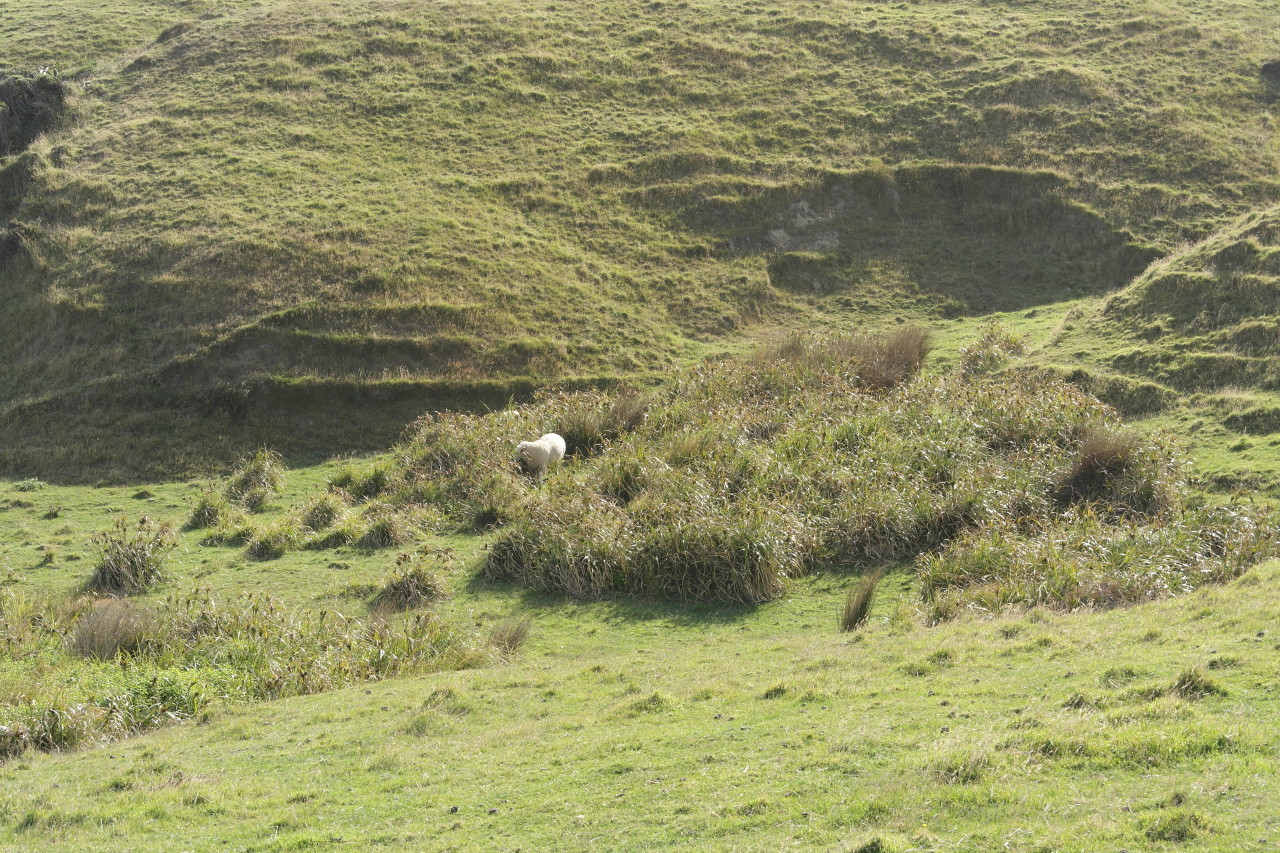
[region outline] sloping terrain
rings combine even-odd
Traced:
[[[869,627],[851,640],[834,632],[830,616],[844,590],[829,577],[805,581],[786,602],[761,609],[659,607],[626,600],[580,604],[526,597],[518,606],[536,617],[528,650],[515,665],[410,679],[214,713],[208,720],[69,755],[30,754],[1,767],[0,847],[7,849],[359,850],[654,850],[1071,851],[1270,850],[1278,831],[1274,609],[1280,601],[1280,579],[1273,563],[1224,588],[1205,589],[1187,598],[1105,613],[1057,615],[1039,611],[922,629],[894,612],[902,599],[891,592],[879,598]],[[465,598],[470,612],[499,613],[513,603],[507,591],[486,589]]]
[[[622,11],[608,4],[374,3],[122,3],[112,16],[77,4],[28,4],[0,30],[0,54],[16,72],[59,74],[70,96],[60,124],[4,163],[7,248],[0,290],[0,466],[12,473],[94,479],[203,468],[274,436],[293,455],[384,447],[415,409],[499,402],[541,384],[642,380],[689,356],[782,326],[846,323],[870,316],[940,316],[1033,306],[1115,289],[1178,241],[1197,238],[1277,199],[1274,92],[1259,70],[1279,49],[1272,10],[1221,3],[989,6],[977,3],[769,8],[746,3],[652,4]]]
[[[1280,227],[1280,211],[1273,207],[1247,213],[1198,241],[1182,245],[1123,288],[1104,298],[1074,306],[1044,343],[1040,358],[1067,367],[1068,375],[1130,415],[1149,418],[1150,425],[1177,432],[1191,449],[1203,484],[1224,492],[1261,490],[1272,496],[1280,493],[1280,471],[1274,449],[1280,442]]]
[[[1280,6],[1272,0],[835,3],[339,0],[22,0],[0,10],[0,850],[838,850],[856,852],[1273,850],[1280,832],[1275,618],[1280,598],[1273,500],[1280,495],[1280,137]],[[519,468],[514,443],[551,428],[566,436],[570,455],[544,478]],[[221,482],[186,478],[243,461]]]
[[[1148,375],[1179,390],[1192,391],[1238,386],[1280,391],[1280,240],[1280,207],[1251,214],[1171,257],[1110,298],[1101,308],[1100,319],[1143,344],[1113,359],[1116,367],[1127,372]]]

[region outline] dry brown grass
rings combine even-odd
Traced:
[[[918,326],[906,326],[881,336],[864,339],[855,352],[858,376],[863,386],[872,390],[885,390],[899,385],[918,374],[932,346],[930,331]]]
[[[1159,480],[1143,474],[1149,466],[1141,439],[1136,435],[1108,427],[1092,427],[1083,432],[1078,450],[1067,468],[1056,477],[1053,486],[1053,497],[1058,504],[1087,503],[1107,503],[1137,513],[1154,513],[1164,508],[1169,499],[1158,486]]]
[[[491,632],[491,643],[503,656],[510,657],[519,649],[527,639],[531,628],[531,621],[529,617],[514,617],[496,624]]]
[[[92,608],[77,620],[70,642],[73,649],[82,656],[106,660],[110,660],[121,654],[132,655],[138,653],[145,643],[153,637],[157,624],[155,616],[151,610],[121,599],[108,598],[95,601]]]

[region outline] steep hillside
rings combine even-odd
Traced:
[[[1169,258],[1102,304],[1099,318],[1113,328],[1143,343],[1140,348],[1115,356],[1115,367],[1129,372],[1149,375],[1177,389],[1190,391],[1221,388],[1232,385],[1280,391],[1280,207],[1251,214]]]
[[[494,404],[542,384],[640,380],[695,354],[782,326],[835,324],[870,315],[946,316],[1035,306],[1117,289],[1160,253],[1278,200],[1275,93],[1258,69],[1280,51],[1273,10],[1217,3],[843,5],[815,3],[784,9],[744,2],[552,5],[262,2],[88,5],[28,3],[0,29],[0,54],[19,73],[60,77],[70,98],[58,126],[3,162],[4,265],[0,272],[0,469],[13,473],[96,478],[199,469],[264,440],[299,455],[381,447],[417,409]]]
[[[1149,418],[1149,425],[1178,432],[1192,453],[1203,484],[1225,492],[1262,490],[1273,497],[1280,495],[1280,464],[1274,451],[1280,442],[1280,210],[1273,207],[1241,216],[1199,241],[1180,246],[1125,287],[1104,298],[1083,302],[1073,307],[1043,343],[1039,357],[1066,368],[1067,375],[1130,415]]]

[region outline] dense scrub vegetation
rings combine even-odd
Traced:
[[[652,391],[557,393],[532,404],[483,416],[431,413],[414,424],[389,461],[365,471],[350,469],[331,480],[330,492],[290,512],[293,547],[401,546],[423,529],[477,531],[502,528],[484,560],[485,577],[585,597],[620,591],[685,599],[757,603],[776,598],[791,578],[822,568],[918,559],[927,618],[946,618],[967,605],[994,611],[1004,605],[1109,606],[1172,594],[1231,576],[1270,551],[1274,539],[1256,511],[1204,508],[1188,498],[1181,459],[1168,440],[1125,430],[1112,410],[1071,384],[1035,370],[992,370],[1017,344],[1009,332],[990,326],[952,372],[919,373],[929,344],[922,330],[908,326],[881,336],[824,339],[797,337],[747,359],[705,362]],[[560,431],[570,448],[568,459],[541,485],[520,470],[512,450],[519,439]],[[325,530],[302,522],[328,501],[336,503]],[[252,545],[273,532],[241,532]]]

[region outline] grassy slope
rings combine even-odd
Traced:
[[[410,679],[252,707],[219,706],[203,721],[63,757],[29,754],[0,768],[0,843],[16,850],[40,844],[87,851],[110,843],[128,849],[341,849],[377,845],[392,849],[655,849],[854,849],[879,837],[888,849],[985,850],[1006,843],[1014,850],[1162,849],[1170,838],[1197,836],[1185,849],[1264,849],[1274,831],[1275,697],[1267,679],[1275,645],[1269,616],[1280,602],[1280,565],[1261,566],[1233,584],[1174,601],[1100,614],[1018,613],[920,628],[913,579],[900,569],[882,583],[869,626],[853,636],[835,631],[848,576],[829,572],[794,583],[785,599],[759,608],[660,605],[623,597],[585,605],[480,582],[475,575],[485,537],[442,540],[457,550],[447,611],[483,623],[520,613],[534,619],[534,639],[507,667]],[[0,496],[0,565],[11,588],[62,596],[77,588],[93,562],[83,540],[115,514],[185,518],[184,500],[199,483],[133,489],[9,485]],[[266,563],[245,559],[243,548],[202,547],[196,530],[184,534],[171,581],[150,595],[158,598],[201,584],[219,591],[269,589],[289,606],[353,613],[391,565],[395,551],[295,552]],[[328,465],[290,472],[286,489],[260,521],[269,524],[339,469]],[[1161,696],[1190,666],[1201,668],[1226,696]]]
[[[67,5],[29,3],[0,25],[6,63],[90,71],[76,124],[36,147],[46,162],[65,143],[68,166],[43,165],[44,190],[15,214],[34,229],[39,264],[8,272],[0,317],[21,336],[1,336],[8,405],[127,370],[142,378],[89,397],[106,413],[84,415],[84,396],[8,412],[5,466],[54,479],[198,468],[244,444],[299,432],[301,448],[375,447],[442,390],[473,396],[477,377],[643,375],[692,353],[789,325],[845,324],[863,317],[997,309],[1033,342],[1033,361],[1150,382],[1162,377],[1116,363],[1142,331],[1097,314],[1120,274],[1054,242],[1044,213],[1066,213],[1072,240],[1171,247],[1183,240],[1231,243],[1234,218],[1274,200],[1275,137],[1255,68],[1279,49],[1268,5],[1149,3],[1012,7],[954,4],[832,6],[562,7],[253,4],[124,4],[66,27]],[[217,712],[207,721],[72,755],[32,755],[0,768],[0,843],[11,849],[191,848],[590,849],[854,849],[879,837],[887,850],[1267,849],[1277,836],[1271,617],[1280,601],[1276,564],[1185,599],[1103,614],[1026,614],[913,628],[906,576],[890,575],[867,630],[852,639],[834,632],[846,578],[824,574],[797,584],[787,600],[752,610],[653,606],[625,599],[580,605],[477,584],[460,564],[451,609],[485,622],[515,611],[535,617],[534,640],[515,664]],[[89,572],[87,537],[118,514],[184,518],[185,483],[137,488],[0,490],[0,575],[16,588],[64,595]],[[172,589],[269,589],[293,605],[347,609],[390,567],[391,552],[296,553],[259,563],[186,534]],[[1266,437],[1236,451],[1223,417],[1271,405],[1267,389],[1185,391],[1146,424],[1174,426],[1229,487],[1269,473]],[[335,428],[315,413],[375,379],[381,417]],[[1016,168],[1011,189],[993,189],[1005,173],[886,171],[874,159],[896,165],[935,158]],[[1152,698],[1190,666],[1201,666],[1227,696]],[[903,200],[902,228],[831,212],[874,209],[886,173]],[[518,306],[510,297],[537,284],[574,306],[572,323]],[[943,325],[943,360],[975,333],[964,319]],[[334,470],[294,472],[281,509]],[[1070,185],[1035,192],[1043,167],[1067,174]],[[462,537],[448,542],[469,562],[485,542]],[[156,402],[187,394],[201,404],[175,413]],[[159,46],[154,36],[184,20],[195,28]],[[1162,342],[1173,349],[1206,333],[1177,329]],[[242,381],[289,376],[239,397]]]
[[[33,755],[1,768],[0,841],[13,850],[51,844],[65,850],[122,849],[386,849],[851,849],[878,837],[891,849],[948,850],[1155,850],[1191,834],[1180,850],[1267,850],[1276,835],[1275,694],[1268,677],[1275,646],[1270,615],[1280,599],[1280,577],[1272,564],[1226,588],[1202,591],[1187,599],[1096,615],[1018,615],[923,629],[894,621],[900,575],[885,583],[868,629],[851,640],[833,631],[842,579],[822,576],[799,584],[789,601],[757,610],[656,607],[630,603],[570,604],[486,588],[456,605],[485,613],[516,608],[535,615],[536,634],[521,661],[509,667],[442,675],[216,713],[206,725],[193,724],[70,756]],[[1201,666],[1227,696],[1149,698],[1144,688],[1166,688],[1189,666]]]
[[[816,3],[783,11],[729,3],[621,9],[603,2],[531,7],[475,3],[436,7],[387,2],[368,5],[261,3],[122,7],[119,20],[89,17],[72,44],[59,6],[30,4],[0,38],[6,60],[21,68],[55,62],[79,76],[74,121],[42,143],[36,188],[9,215],[27,226],[31,262],[10,266],[0,314],[6,468],[91,478],[194,468],[282,432],[291,450],[371,449],[428,402],[502,401],[525,375],[536,381],[647,375],[752,327],[837,322],[856,316],[1023,307],[1120,286],[1142,256],[1100,267],[1084,261],[1127,240],[1164,249],[1276,197],[1275,144],[1258,67],[1277,47],[1269,10],[1210,3],[1122,3],[1080,12],[1069,3],[1009,9],[963,4],[853,7]],[[987,164],[1019,171],[932,176],[883,169],[923,161]],[[851,170],[897,179],[895,194],[859,192],[859,179],[823,179],[824,170]],[[175,22],[191,26],[159,44],[153,40]],[[289,430],[279,408],[302,413]],[[60,423],[57,441],[35,424]],[[1056,181],[1022,170],[1056,170]]]

